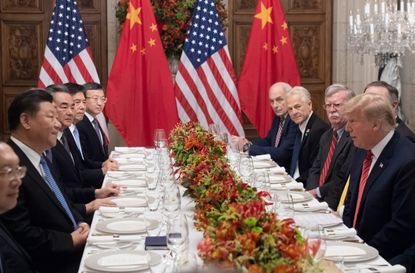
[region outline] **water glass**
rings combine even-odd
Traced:
[[[163,198],[163,210],[165,215],[170,218],[173,218],[178,211],[180,211],[181,205],[181,197],[179,188],[177,184],[171,184],[165,186]]]
[[[147,191],[146,194],[146,199],[148,206],[149,210],[152,211],[157,211],[159,206],[160,200],[160,194],[156,191]]]
[[[241,155],[240,161],[239,164],[239,172],[246,182],[250,178],[254,171],[253,162],[251,157],[247,155]]]
[[[173,268],[174,268],[173,272],[176,272],[178,263],[182,258],[182,254],[187,254],[188,234],[189,234],[188,225],[187,219],[184,214],[180,214],[176,217],[170,218],[167,223],[167,230],[166,234],[167,242],[167,246],[173,255],[174,261]]]
[[[158,182],[158,178],[156,173],[146,173],[146,180],[147,190],[152,191],[156,190],[157,188]]]
[[[156,148],[160,148],[167,147],[167,140],[165,131],[166,130],[158,128],[160,129],[155,129],[154,136],[154,144]]]

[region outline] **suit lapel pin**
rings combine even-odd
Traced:
[[[380,168],[383,168],[383,164],[382,161],[379,165]]]
[[[307,129],[305,132],[305,136],[307,136],[309,134],[310,130],[311,129]]]

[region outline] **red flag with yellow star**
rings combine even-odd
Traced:
[[[120,133],[128,146],[154,146],[153,136],[155,128],[163,128],[168,133],[178,121],[178,117],[171,74],[165,54],[163,50],[153,11],[149,0],[130,0],[125,23],[115,58],[108,81],[107,92],[108,99],[105,108],[106,114]]]
[[[300,84],[300,79],[290,39],[288,27],[279,0],[259,0],[251,30],[243,67],[238,84],[238,89],[242,110],[253,124],[261,137],[266,135],[272,123],[272,119],[275,115],[272,109],[269,105],[268,91],[270,86],[274,83],[279,82],[286,82],[293,86]]]

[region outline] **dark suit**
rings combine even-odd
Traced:
[[[370,245],[379,250],[381,256],[388,260],[401,253],[414,243],[415,231],[415,145],[395,131],[393,137],[385,147],[378,158],[369,174],[362,197],[358,216],[355,227],[360,237]],[[352,226],[355,213],[360,178],[364,159],[366,154],[366,150],[357,149],[351,169],[350,180],[350,184],[344,210],[343,219],[345,224],[350,227]]]
[[[398,118],[396,119],[397,125],[398,126],[394,129],[398,132],[403,136],[407,137],[411,142],[415,143],[415,135],[406,125],[400,118]]]
[[[288,115],[284,123],[281,138],[278,147],[274,147],[276,139],[277,132],[279,127],[280,120],[280,116],[275,116],[273,119],[272,125],[266,137],[253,140],[253,145],[250,146],[249,153],[252,155],[270,154],[272,159],[280,166],[283,166],[288,172],[290,170],[290,166],[293,147],[295,137],[298,131],[298,126],[292,121]]]
[[[318,155],[315,159],[312,167],[310,168],[307,183],[307,191],[318,187],[320,192],[321,197],[318,201],[326,201],[332,209],[336,210],[347,178],[341,170],[347,162],[347,160],[350,154],[350,149],[353,145],[352,141],[348,132],[344,131],[337,143],[328,169],[326,178],[323,186],[319,187],[319,179],[330,149],[333,133],[333,129],[329,129],[321,136]]]
[[[102,162],[92,161],[85,157],[83,159],[72,134],[68,128],[64,129],[64,134],[68,142],[68,145],[72,155],[76,167],[79,171],[82,179],[85,186],[91,186],[95,188],[102,188],[102,183],[104,179],[104,175],[102,171]]]
[[[105,136],[100,129],[102,139],[104,143],[102,146],[100,139],[95,130],[93,125],[90,121],[86,115],[85,115],[82,121],[76,124],[79,131],[80,139],[84,155],[84,156],[90,160],[100,162],[102,163],[108,159],[108,147],[105,143]]]
[[[2,262],[3,272],[12,273],[33,273],[37,272],[34,267],[33,262],[31,258],[25,250],[16,242],[8,231],[3,225],[0,220],[0,255]]]
[[[415,243],[412,243],[414,244],[403,253],[390,260],[390,262],[392,265],[397,264],[403,265],[406,269],[407,271],[405,272],[410,273],[415,273]]]
[[[311,168],[318,153],[320,139],[323,133],[329,129],[330,127],[314,113],[313,113],[309,119],[307,124],[305,130],[301,143],[300,152],[298,162],[299,172],[300,176],[296,180],[303,183],[306,189],[308,184],[306,184],[308,177],[310,167]],[[298,133],[301,134],[301,132]]]
[[[64,187],[68,195],[74,203],[87,203],[95,199],[95,189],[84,186],[79,172],[77,168],[76,168],[72,159],[60,141],[57,141],[56,146],[52,148],[53,164],[59,176],[58,180],[59,179]]]
[[[1,217],[4,223],[17,242],[21,244],[31,256],[36,267],[41,273],[75,273],[78,269],[82,252],[82,248],[74,248],[73,241],[70,233],[74,231],[73,223],[56,197],[37,170],[26,155],[14,142],[10,140],[9,144],[20,159],[20,164],[27,167],[27,174],[22,180],[17,206],[13,209],[3,214]],[[76,222],[85,221],[76,210],[60,186],[62,192],[71,210]],[[56,180],[56,175],[50,163],[49,168]],[[56,181],[59,186],[60,181]]]

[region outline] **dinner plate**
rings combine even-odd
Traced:
[[[297,225],[302,227],[306,227],[310,229],[316,229],[320,226],[325,228],[329,227],[333,227],[343,223],[342,219],[334,214],[332,213],[314,213],[310,214],[295,214],[294,219]]]
[[[113,198],[112,201],[119,207],[143,207],[147,206],[147,201],[145,197],[141,196],[137,196],[133,197],[121,197]]]
[[[303,192],[283,191],[277,191],[274,193],[278,194],[278,196],[281,202],[284,203],[290,203],[291,201],[290,197],[292,198],[292,202],[294,203],[305,202],[313,199],[312,195],[307,192]]]
[[[105,220],[97,223],[96,228],[97,231],[106,233],[117,234],[132,234],[143,233],[147,231],[147,229],[154,229],[158,227],[159,221],[151,219],[129,218],[124,218],[122,219],[115,219]]]
[[[134,272],[142,270],[148,270],[150,265],[152,266],[156,265],[160,263],[162,259],[160,255],[156,253],[152,252],[140,251],[119,250],[117,251],[110,251],[94,254],[86,258],[84,262],[86,267],[90,269],[95,270],[107,272],[116,272],[120,273],[129,272]]]
[[[348,242],[332,241],[327,241],[326,244],[325,259],[337,261],[339,257],[343,257],[343,262],[361,262],[369,260],[376,258],[379,254],[377,250],[370,246],[365,244]]]

